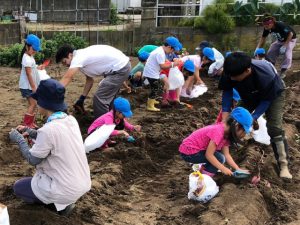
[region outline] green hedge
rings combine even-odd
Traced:
[[[65,44],[69,44],[76,49],[85,48],[89,44],[82,38],[76,36],[67,32],[63,32],[59,33],[55,33],[52,39],[48,40],[42,38],[42,51],[35,54],[35,59],[37,64],[41,63],[46,59],[53,58],[57,52],[58,48]],[[9,47],[0,48],[0,65],[3,66],[19,67],[21,63],[21,53],[24,46],[23,44],[16,44]]]

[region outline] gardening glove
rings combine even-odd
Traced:
[[[281,55],[285,54],[286,50],[286,46],[281,46],[280,50],[280,54],[283,54]]]
[[[86,97],[86,96],[81,95],[80,97],[73,106],[76,112],[81,113],[85,113],[84,105],[84,101]]]
[[[127,139],[127,141],[131,143],[135,142],[135,138],[132,136],[128,136]]]
[[[10,133],[9,132],[9,137],[11,141],[19,144],[23,142],[24,140],[25,142],[25,140],[22,134],[17,131],[16,129],[12,129]]]

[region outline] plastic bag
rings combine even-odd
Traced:
[[[0,203],[0,225],[8,225],[10,224],[9,219],[8,211],[6,206]]]
[[[105,124],[103,125],[97,129],[86,138],[84,142],[85,149],[86,153],[88,153],[102,146],[107,140],[113,131],[115,127],[115,125],[114,124],[110,125],[107,125]]]
[[[182,73],[178,68],[179,67],[175,67],[170,69],[168,78],[169,84],[169,90],[174,90],[183,86],[184,84],[184,77]]]
[[[194,200],[198,201],[202,203],[205,203],[212,199],[212,198],[216,196],[219,191],[219,188],[211,177],[205,174],[201,174],[200,171],[195,171],[189,175],[189,186],[188,199]]]
[[[182,88],[180,96],[181,95],[182,97],[195,98],[199,97],[199,96],[204,94],[208,90],[207,86],[203,85],[194,85],[190,95],[187,95],[186,93],[186,89]]]
[[[259,125],[259,129],[255,131],[253,131],[253,136],[254,140],[258,142],[266,145],[270,145],[270,136],[268,134],[266,125],[266,121],[262,116],[258,118],[257,121]]]
[[[47,73],[46,70],[39,70],[36,68],[35,67],[32,71],[32,74],[33,80],[37,87],[39,85],[40,81],[48,79],[50,79],[50,77]]]

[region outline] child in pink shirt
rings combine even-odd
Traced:
[[[114,100],[113,105],[113,109],[105,114],[96,119],[90,126],[88,129],[88,134],[92,133],[94,131],[98,128],[105,124],[110,125],[114,124],[116,125],[115,129],[110,136],[123,135],[127,138],[130,136],[127,132],[126,130],[131,131],[135,130],[139,132],[141,130],[141,126],[139,125],[132,125],[124,118],[128,118],[132,116],[133,114],[131,110],[130,104],[128,100],[124,98],[120,97],[119,97]]]
[[[232,176],[233,172],[230,169],[224,166],[225,160],[234,170],[240,170],[239,166],[235,162],[231,156],[229,150],[229,144],[240,142],[240,139],[250,132],[253,120],[251,114],[245,109],[241,107],[236,107],[231,113],[230,117],[226,123],[221,123],[210,125],[194,131],[191,135],[184,139],[179,149],[181,156],[187,162],[195,164],[202,163],[206,165],[202,169],[202,173],[212,176],[219,170],[226,175]]]

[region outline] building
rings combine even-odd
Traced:
[[[100,22],[104,23],[109,21],[110,9],[110,0],[1,0],[1,5],[0,14],[4,14],[25,15],[29,17],[29,19],[34,20],[46,22],[86,22],[88,21],[93,23]]]

